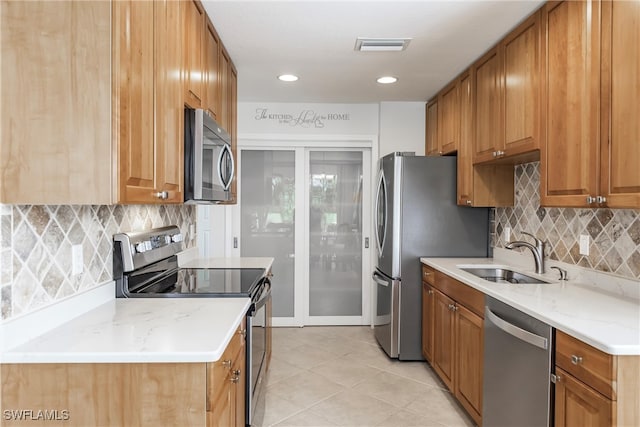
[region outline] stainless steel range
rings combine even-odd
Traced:
[[[113,265],[116,284],[116,297],[123,298],[203,297],[209,298],[230,297],[250,297],[252,302],[247,314],[246,357],[246,425],[257,425],[261,423],[262,410],[264,406],[262,388],[263,377],[266,369],[267,327],[270,323],[271,283],[264,269],[241,269],[181,268],[178,264],[177,254],[183,250],[182,235],[177,226],[169,226],[142,232],[121,233],[114,235],[114,248]]]

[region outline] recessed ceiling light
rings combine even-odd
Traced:
[[[279,76],[278,75],[278,79],[285,82],[293,82],[298,80],[298,77],[294,75],[290,74],[284,74]]]
[[[397,82],[398,78],[391,76],[382,76],[384,77],[379,77],[377,80],[378,83],[385,84],[389,84]]]

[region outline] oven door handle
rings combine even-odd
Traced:
[[[271,283],[269,279],[265,277],[264,282],[264,286],[263,286],[260,299],[254,303],[252,305],[249,311],[249,315],[252,316],[263,306],[267,303],[267,301],[271,296]]]

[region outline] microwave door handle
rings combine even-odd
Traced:
[[[231,185],[232,184],[235,172],[235,163],[232,151],[229,145],[227,143],[225,146],[227,149],[228,156],[230,161],[230,167],[231,165],[228,183],[225,188],[225,190],[228,190]]]
[[[224,188],[226,184],[224,178],[222,174],[222,164],[224,156],[225,151],[223,146],[219,153],[217,161],[217,173],[219,181],[222,185]]]
[[[225,144],[220,152],[218,160],[218,175],[225,191],[229,190],[232,181],[234,165],[233,164],[233,158],[228,144]],[[226,177],[223,175],[222,166],[223,162],[225,162],[227,158],[231,158],[231,170],[232,172],[230,176]]]

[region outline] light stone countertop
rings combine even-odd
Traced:
[[[609,354],[616,355],[640,355],[640,301],[629,296],[619,295],[582,284],[579,280],[560,282],[552,275],[538,276],[521,268],[515,268],[501,260],[490,258],[420,258],[421,262],[434,268],[474,288],[546,323]],[[460,266],[476,266],[483,265],[502,266],[556,283],[542,284],[509,284],[488,282],[460,269]]]
[[[81,315],[34,339],[3,352],[1,363],[164,363],[214,362],[220,358],[245,315],[250,303],[250,298],[152,298],[148,299],[115,299],[105,303],[86,313]]]

